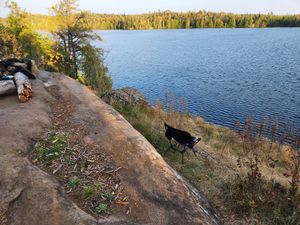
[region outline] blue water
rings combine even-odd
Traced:
[[[243,122],[249,115],[259,122],[263,121],[266,116],[273,118],[277,115],[281,124],[286,123],[300,129],[300,29],[295,28],[276,28],[272,29],[208,29],[174,30],[122,31],[97,31],[103,37],[103,42],[97,44],[105,49],[105,59],[114,83],[114,89],[126,86],[134,87],[141,91],[153,105],[159,99],[163,99],[166,92],[170,90],[178,99],[180,95],[188,101],[189,112],[201,116],[209,122],[232,127],[237,120]]]

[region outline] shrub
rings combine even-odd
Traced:
[[[110,202],[114,199],[114,197],[113,193],[109,191],[105,191],[102,195],[102,197],[106,200]]]
[[[297,224],[300,219],[300,197],[299,195],[291,197],[287,188],[273,181],[267,181],[262,179],[253,186],[252,181],[246,177],[242,177],[238,175],[234,179],[224,183],[221,186],[222,192],[224,197],[223,201],[226,207],[233,210],[238,216],[250,218],[254,217],[259,219],[259,221],[264,221],[264,224]]]
[[[17,4],[13,1],[7,1],[6,6],[10,11],[5,24],[0,24],[0,47],[1,45],[0,53],[0,57],[9,57],[28,58],[32,59],[36,61],[37,65],[49,68],[54,66],[50,60],[49,55],[53,54],[53,50],[52,50],[54,42],[47,37],[40,34],[33,29],[29,20],[30,14],[20,9]]]
[[[103,203],[99,204],[96,208],[96,212],[100,214],[105,214],[103,213],[108,214],[110,211],[110,209],[108,205]]]
[[[75,188],[80,184],[80,180],[76,177],[73,177],[69,179],[67,183],[67,186],[70,188]]]
[[[91,197],[95,194],[95,191],[93,186],[85,186],[83,189],[83,196],[86,200],[87,199]]]

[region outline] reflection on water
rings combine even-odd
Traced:
[[[277,113],[280,123],[286,122],[295,127],[300,127],[300,29],[294,28],[276,28],[274,29],[210,29],[176,30],[124,31],[98,31],[105,41],[96,44],[102,46],[106,51],[106,61],[114,82],[114,88],[129,86],[137,88],[154,104],[157,99],[162,99],[166,91],[170,91],[179,98],[181,96],[188,100],[189,112],[204,117],[207,121],[231,127],[238,120],[243,122],[249,116],[254,117],[256,121],[262,122],[267,115],[273,119]]]

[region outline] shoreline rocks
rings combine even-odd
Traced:
[[[137,89],[128,87],[124,87],[124,88],[112,90],[102,97],[102,100],[111,105],[112,105],[117,102],[118,103],[120,103],[126,105],[128,104],[134,106],[144,106],[148,105],[148,102],[144,95],[140,93]]]

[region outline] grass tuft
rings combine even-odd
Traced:
[[[80,179],[76,177],[73,177],[69,179],[67,183],[67,185],[68,187],[73,189],[77,187],[80,183]]]
[[[96,212],[100,214],[107,214],[111,211],[108,205],[104,203],[99,204],[96,208]]]
[[[87,199],[93,197],[95,193],[95,188],[92,186],[85,186],[83,189],[83,198]]]
[[[45,139],[36,144],[34,150],[37,154],[38,159],[44,160],[48,160],[50,161],[61,158],[65,151],[67,147],[66,139],[66,135],[64,134],[59,133],[57,134],[51,134]]]

